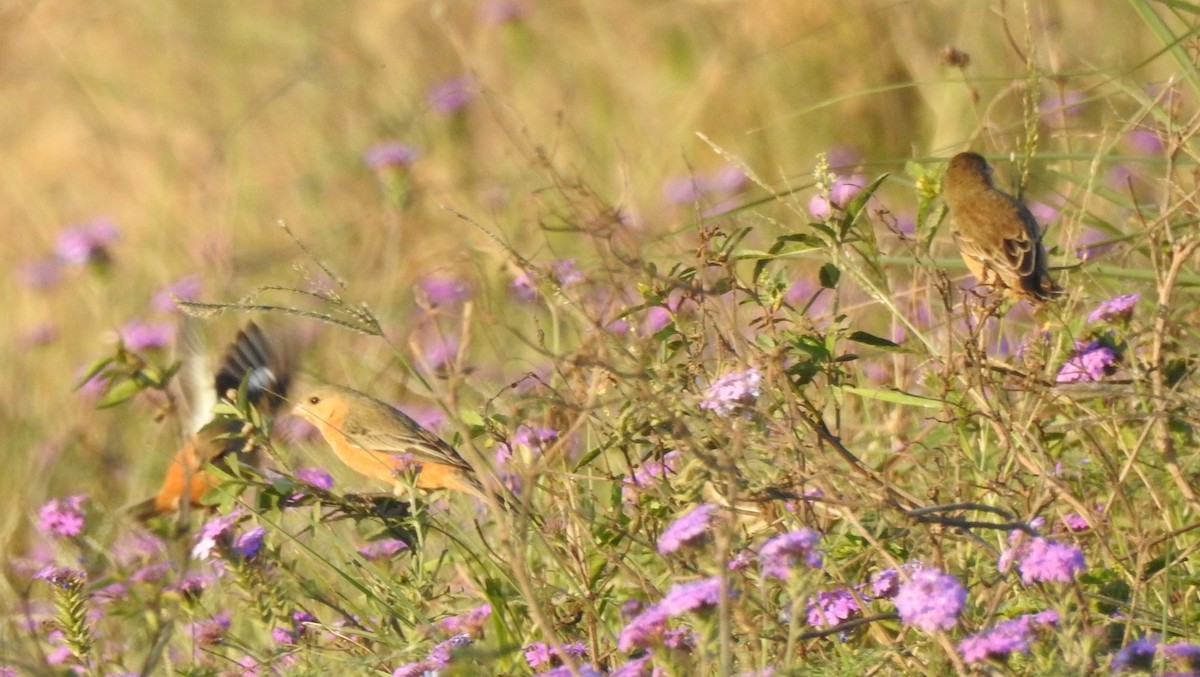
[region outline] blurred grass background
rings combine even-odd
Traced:
[[[863,174],[894,173],[882,194],[895,214],[913,214],[917,201],[901,170],[908,159],[931,166],[968,147],[994,154],[1021,153],[1026,126],[1020,97],[1004,94],[1028,75],[1018,49],[1033,55],[1043,72],[1043,99],[1066,90],[1083,92],[1085,111],[1063,126],[1047,125],[1040,141],[1048,156],[1069,161],[1035,173],[1030,191],[1052,197],[1058,175],[1086,176],[1096,139],[1118,139],[1150,96],[1145,88],[1178,75],[1178,66],[1138,13],[1151,3],[892,1],[817,2],[588,0],[575,2],[95,3],[13,2],[0,8],[0,136],[0,224],[7,236],[0,258],[6,271],[0,397],[5,465],[0,491],[10,509],[0,524],[0,555],[21,551],[25,520],[47,497],[76,492],[114,508],[144,496],[174,444],[172,432],[153,422],[151,408],[114,417],[71,391],[83,365],[111,348],[117,327],[153,315],[147,304],[156,290],[187,275],[200,276],[203,300],[235,300],[261,284],[305,285],[296,263],[315,269],[277,225],[281,221],[349,283],[348,298],[373,307],[396,346],[409,346],[417,280],[438,271],[464,277],[481,293],[475,317],[482,326],[518,326],[550,319],[505,299],[515,253],[529,260],[597,259],[595,245],[574,226],[604,216],[594,203],[616,207],[643,251],[667,263],[687,251],[697,212],[666,200],[664,185],[691,172],[715,172],[727,162],[696,134],[700,132],[778,191],[810,189],[815,155],[850,148]],[[324,331],[306,357],[312,373],[398,398],[411,384],[388,346],[351,333]],[[21,269],[50,255],[64,226],[109,217],[121,230],[107,266],[64,270],[61,282],[46,290],[19,283]],[[541,362],[498,327],[475,337],[471,352],[481,380],[503,385]],[[364,152],[385,140],[409,144],[421,153],[406,174],[408,199],[362,161]],[[459,75],[469,77],[472,99],[458,112],[442,114],[429,92]],[[943,51],[949,45],[971,56],[966,70],[947,66]],[[224,341],[240,319],[225,316],[213,334]],[[1069,252],[1072,243],[1052,230],[1049,240]],[[485,400],[495,387],[477,392],[466,406]],[[745,200],[768,194],[753,186]]]
[[[999,115],[985,106],[1025,70],[1003,25],[1022,49],[1034,45],[1041,67],[1062,76],[1058,86],[1100,94],[1114,77],[1160,82],[1173,74],[1172,62],[1156,56],[1155,36],[1112,26],[1137,26],[1138,16],[1125,3],[854,2],[840,9],[823,3],[626,1],[530,3],[509,22],[495,19],[505,3],[206,3],[157,5],[66,2],[14,3],[2,12],[0,78],[3,87],[0,221],[10,237],[0,256],[7,270],[4,374],[0,386],[10,468],[3,490],[15,506],[36,505],[51,485],[64,492],[162,453],[165,442],[140,428],[117,449],[104,445],[107,418],[70,393],[74,378],[125,321],[145,316],[152,291],[185,275],[200,275],[205,299],[234,299],[267,282],[300,284],[292,266],[301,255],[276,224],[282,219],[403,337],[415,279],[439,270],[465,276],[482,289],[502,289],[508,256],[496,243],[443,207],[468,215],[531,259],[587,255],[577,236],[544,228],[559,208],[548,163],[626,212],[647,244],[689,227],[695,214],[664,200],[664,181],[724,163],[695,133],[699,131],[780,190],[809,186],[814,155],[840,147],[852,147],[869,174],[896,170],[909,158],[931,163],[967,147],[1009,152],[1022,129],[1019,107]],[[16,285],[16,270],[47,256],[64,226],[100,216],[115,220],[122,236],[103,275],[74,271],[48,293]],[[417,194],[408,209],[390,203],[361,154],[387,139],[410,144],[421,152],[410,173]],[[371,379],[388,361],[369,341],[344,334],[312,351],[313,369],[332,380]],[[433,111],[427,94],[450,77],[470,76],[475,97],[462,111],[446,116]],[[1114,130],[1121,110],[1096,100],[1074,136]],[[971,55],[965,77],[938,56],[947,45]],[[53,330],[51,341],[29,337]]]

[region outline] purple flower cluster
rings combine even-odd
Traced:
[[[420,281],[419,287],[425,299],[431,306],[453,306],[461,304],[471,298],[472,292],[470,285],[460,278],[445,274],[435,274],[426,277]]]
[[[404,541],[396,539],[382,539],[367,543],[367,544],[358,548],[359,553],[365,560],[372,561],[390,559],[397,553],[408,548],[408,546]]]
[[[108,247],[121,237],[115,222],[106,218],[99,218],[88,222],[68,227],[61,231],[57,239],[56,252],[59,259],[65,263],[73,265],[83,265],[94,262],[106,262],[109,258]]]
[[[818,220],[828,219],[834,210],[842,210],[868,185],[869,181],[864,175],[854,175],[849,177],[838,177],[830,188],[828,197],[818,194],[809,199],[808,209],[810,216]]]
[[[470,636],[478,633],[491,616],[493,611],[490,604],[485,603],[462,614],[445,618],[438,622],[436,626],[439,631],[446,634],[455,636],[462,635]]]
[[[1015,561],[1023,583],[1027,585],[1039,582],[1071,583],[1077,575],[1086,569],[1084,555],[1080,549],[1042,537],[1027,538],[1023,532],[1014,532],[1010,536],[1010,547],[1002,553],[998,565],[998,570],[1002,573],[1007,572]]]
[[[624,652],[650,647],[663,637],[669,619],[690,612],[718,605],[720,581],[719,577],[711,577],[692,582],[677,584],[670,589],[663,599],[647,608],[631,620],[622,630],[618,638],[618,648]]]
[[[713,514],[718,506],[708,503],[704,503],[694,508],[667,527],[658,539],[657,548],[660,554],[668,554],[676,551],[685,546],[698,542],[707,535]]]
[[[427,672],[436,672],[448,667],[453,657],[454,650],[470,645],[475,641],[466,635],[456,635],[434,646],[428,655],[423,660],[410,663],[395,669],[391,677],[420,677]]]
[[[193,558],[202,560],[210,558],[214,553],[230,555],[246,560],[251,559],[259,553],[266,533],[262,527],[256,526],[239,535],[234,535],[234,527],[246,517],[246,513],[239,509],[228,514],[215,517],[202,526],[191,552]]]
[[[75,568],[55,565],[50,565],[41,569],[34,575],[35,579],[45,581],[55,588],[62,590],[80,590],[87,581],[87,574],[83,570]]]
[[[865,611],[859,598],[851,590],[843,588],[831,591],[820,592],[814,597],[809,599],[806,609],[806,618],[808,625],[816,628],[831,627],[850,619]]]
[[[638,490],[660,485],[676,472],[681,454],[678,450],[669,452],[663,456],[661,460],[651,460],[644,463],[632,472],[631,476],[623,482],[623,498],[630,501]]]
[[[473,79],[465,75],[460,75],[448,79],[431,87],[426,94],[426,101],[432,111],[443,116],[448,116],[463,110],[476,95],[477,87]]]
[[[1103,321],[1112,322],[1124,322],[1129,320],[1137,303],[1141,300],[1140,294],[1135,293],[1126,295],[1118,296],[1102,303],[1088,315],[1087,320],[1089,324]]]
[[[496,464],[503,466],[511,462],[515,453],[522,449],[526,450],[533,456],[540,456],[559,436],[558,431],[548,428],[535,427],[521,424],[513,434],[511,443],[502,443],[498,445],[495,454]],[[526,457],[525,461],[532,460]]]
[[[745,370],[726,373],[716,379],[708,388],[704,398],[700,404],[700,408],[713,411],[720,416],[727,416],[734,411],[738,405],[752,403],[761,393],[762,376],[758,369],[752,367]]]
[[[959,643],[958,650],[966,663],[976,663],[991,659],[1004,659],[1013,653],[1027,653],[1036,628],[1055,625],[1059,622],[1057,613],[1051,610],[1033,614],[1028,614],[1002,622],[989,629],[964,639]]]
[[[551,646],[542,642],[536,642],[524,648],[524,656],[530,668],[536,668],[554,665],[560,660],[560,654]],[[580,641],[562,646],[562,650],[568,656],[575,659],[580,659],[586,657],[588,653],[587,647]]]
[[[816,547],[821,538],[821,534],[813,529],[804,528],[777,536],[766,542],[759,551],[762,572],[764,576],[785,580],[789,578],[794,567],[801,561],[810,568],[821,568],[823,561],[822,553]]]
[[[202,291],[202,281],[198,275],[188,275],[164,287],[155,293],[151,300],[151,305],[154,310],[165,313],[172,313],[177,311],[176,300],[191,301],[199,298]]]
[[[663,196],[668,203],[676,205],[691,205],[706,197],[710,197],[720,200],[731,197],[742,191],[746,186],[748,178],[743,170],[735,165],[728,164],[719,169],[707,174],[693,174],[670,179],[663,184]]]
[[[1084,343],[1077,343],[1075,352],[1061,367],[1056,377],[1057,383],[1092,382],[1101,381],[1115,370],[1118,359],[1114,349],[1097,340]]]
[[[372,169],[378,171],[390,169],[408,169],[419,157],[421,153],[414,147],[400,142],[391,141],[378,144],[368,149],[363,156],[364,163]]]
[[[82,534],[86,516],[83,506],[87,496],[77,495],[65,498],[50,500],[39,509],[38,516],[38,528],[43,534],[60,537],[73,537]]]
[[[1114,673],[1133,671],[1150,670],[1158,645],[1158,640],[1151,638],[1141,638],[1133,641],[1118,651],[1113,657],[1110,663],[1110,670]]]
[[[136,352],[147,350],[168,348],[175,340],[175,324],[167,322],[146,322],[138,320],[132,320],[124,325],[119,332],[123,343],[129,349]]]
[[[956,578],[935,568],[923,568],[913,574],[908,581],[902,583],[895,597],[894,602],[902,623],[930,632],[951,629],[957,622],[957,618],[964,608],[968,592]]]

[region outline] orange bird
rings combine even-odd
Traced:
[[[992,169],[983,157],[973,152],[964,152],[952,157],[943,180],[943,197],[954,223],[954,236],[966,266],[981,284],[1004,288],[1010,297],[1027,300],[1036,305],[1061,296],[1063,291],[1050,277],[1047,265],[1047,255],[1036,221],[1026,206],[1018,199],[996,188],[993,183]]]
[[[179,509],[185,495],[193,507],[215,485],[214,480],[202,467],[207,463],[219,464],[231,454],[245,452],[242,464],[259,465],[258,449],[239,434],[243,425],[235,421],[218,421],[213,418],[213,407],[220,398],[234,400],[241,383],[246,382],[248,400],[269,420],[285,400],[294,372],[294,351],[271,340],[256,323],[248,322],[228,348],[214,377],[196,337],[194,327],[186,321],[180,349],[185,353],[180,372],[185,401],[191,405],[191,436],[173,458],[160,489],[155,496],[130,508],[135,516],[143,520]]]
[[[444,489],[471,494],[486,499],[486,495],[473,469],[455,449],[405,414],[390,405],[347,387],[320,384],[306,393],[297,402],[292,413],[315,425],[340,460],[357,473],[392,485],[396,490],[398,475],[410,468],[416,469],[416,487],[423,489]]]

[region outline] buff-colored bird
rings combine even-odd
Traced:
[[[321,385],[311,389],[298,399],[292,413],[312,423],[318,430],[340,460],[355,472],[398,488],[397,481],[400,474],[409,469],[416,470],[416,486],[421,489],[447,489],[486,498],[485,493],[473,469],[455,449],[405,414],[390,405],[350,388],[333,385]]]
[[[242,453],[241,464],[258,465],[258,448],[237,434],[242,426],[236,422],[213,420],[213,407],[220,398],[233,399],[242,383],[246,383],[248,399],[268,421],[284,402],[293,376],[295,354],[281,337],[270,337],[256,324],[250,321],[238,334],[225,353],[220,367],[214,376],[196,336],[195,325],[186,325],[180,348],[184,352],[180,374],[184,397],[191,409],[190,437],[174,456],[159,490],[155,496],[130,508],[134,515],[143,520],[179,509],[185,497],[191,505],[199,505],[199,501],[215,484],[214,478],[203,469],[209,463],[220,465],[232,454]]]
[[[951,159],[943,181],[943,196],[954,225],[954,236],[966,266],[981,284],[1002,288],[1014,299],[1025,299],[1036,305],[1059,297],[1064,292],[1050,277],[1047,265],[1047,256],[1036,221],[1026,206],[1016,198],[996,188],[993,183],[992,169],[983,157],[973,152],[963,152]]]

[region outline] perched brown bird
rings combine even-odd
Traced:
[[[943,180],[943,196],[954,224],[954,236],[966,266],[981,284],[1003,288],[1012,298],[1028,300],[1035,305],[1061,296],[1063,291],[1050,277],[1047,267],[1047,256],[1036,221],[1025,205],[1014,197],[996,188],[993,183],[992,169],[983,157],[973,152],[964,152],[952,157]]]
[[[298,399],[292,413],[310,422],[317,428],[340,460],[357,473],[387,483],[397,489],[397,477],[408,468],[416,471],[416,487],[423,489],[447,489],[486,498],[486,494],[473,469],[455,449],[405,414],[388,404],[349,388],[335,385],[321,385],[311,389]]]
[[[181,343],[183,358],[180,373],[184,397],[191,410],[190,437],[173,457],[161,487],[155,496],[130,508],[135,516],[143,520],[179,509],[185,495],[191,505],[198,505],[200,500],[216,482],[203,468],[206,463],[220,464],[231,454],[246,452],[240,460],[241,464],[258,465],[258,448],[238,434],[242,426],[235,421],[218,421],[213,418],[213,407],[220,398],[233,399],[244,381],[248,400],[269,420],[285,401],[295,366],[293,350],[277,338],[273,341],[257,324],[250,322],[237,335],[225,354],[220,367],[214,376],[195,334],[186,323]]]

